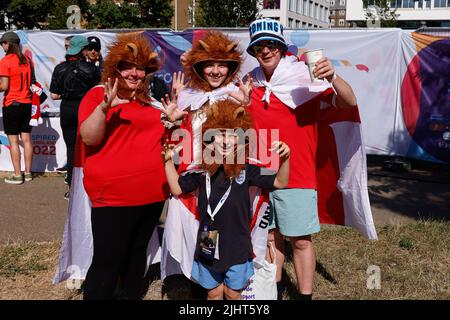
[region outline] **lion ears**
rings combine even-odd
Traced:
[[[126,44],[125,49],[128,50],[133,54],[134,58],[138,58],[137,57],[139,51],[137,46],[136,45],[136,44],[130,42]],[[150,60],[154,59],[158,57],[158,55],[156,52],[152,51],[149,56],[149,60]]]
[[[233,42],[227,46],[225,52],[227,52],[227,53],[235,49],[238,45],[238,43],[237,42]],[[199,43],[203,48],[206,52],[210,52],[210,46],[203,41],[202,40],[198,40]]]

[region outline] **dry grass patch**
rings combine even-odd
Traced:
[[[400,226],[385,226],[378,229],[379,241],[366,240],[360,236],[352,229],[332,226],[325,226],[321,232],[314,238],[317,250],[317,259],[319,263],[318,273],[315,280],[315,297],[319,299],[450,299],[450,222],[419,222]],[[381,278],[381,288],[371,290],[367,288],[368,277],[374,273],[367,269],[371,266],[379,267]]]
[[[386,226],[378,228],[379,241],[366,240],[350,228],[331,226],[323,226],[322,231],[313,237],[317,252],[318,266],[315,281],[314,299],[450,299],[450,222],[418,222],[400,226]],[[24,242],[0,245],[0,299],[81,299],[80,291],[67,289],[65,282],[54,286],[51,282],[55,269],[59,248],[59,242]],[[152,268],[152,275],[145,299],[151,300],[164,299],[191,299],[189,282],[181,276],[169,277],[164,288],[158,277],[158,268]],[[284,299],[296,299],[295,276],[289,251],[285,268],[285,281],[287,286]],[[367,288],[368,270],[369,266],[376,266],[380,268],[381,280],[381,288],[372,290]]]

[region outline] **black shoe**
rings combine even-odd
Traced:
[[[64,178],[64,182],[67,186],[68,184],[68,176],[66,172]]]
[[[64,174],[62,173],[67,173],[67,165],[64,166],[60,168],[58,168],[57,167],[56,172],[60,173]]]
[[[69,200],[70,191],[69,193],[69,191],[64,194],[64,198],[65,200]]]

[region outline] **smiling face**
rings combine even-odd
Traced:
[[[229,154],[234,153],[237,147],[238,139],[238,137],[236,133],[229,129],[228,130],[224,129],[226,130],[220,130],[215,136],[214,134],[214,139],[213,143],[214,145],[214,149],[223,157],[227,157]]]
[[[123,81],[127,85],[123,89],[131,91],[135,91],[144,80],[146,75],[145,68],[129,62],[121,61],[117,66],[117,70],[121,76]]]
[[[253,50],[256,58],[260,64],[263,69],[266,76],[269,80],[280,61],[282,56],[282,51],[283,45],[276,41],[268,40],[264,40],[259,42],[253,46]]]
[[[228,63],[226,62],[208,61],[204,63],[202,71],[204,78],[213,89],[218,88],[227,78],[229,70]]]
[[[94,49],[88,49],[86,53],[86,55],[91,62],[95,62],[98,61],[100,56],[100,52],[99,52]]]

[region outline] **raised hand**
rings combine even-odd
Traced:
[[[236,93],[234,92],[229,93],[229,95],[237,100],[242,104],[246,106],[250,104],[250,98],[253,85],[253,78],[249,75],[251,74],[247,74],[245,82],[245,84],[240,77],[238,77],[238,81],[236,84],[239,88],[239,92]]]
[[[330,83],[332,80],[333,76],[335,72],[334,68],[331,62],[328,58],[324,57],[322,58],[316,62],[316,66],[314,70],[313,71],[314,76],[320,79],[324,79],[325,77]]]
[[[170,160],[173,160],[174,157],[179,154],[179,153],[182,149],[182,146],[180,145],[171,144],[167,142],[165,143],[164,143],[161,154],[162,154],[163,162],[166,162]]]
[[[176,72],[175,71],[173,75],[172,88],[172,97],[175,99],[177,99],[179,94],[186,86],[185,79],[185,75],[183,72],[179,71],[178,73]]]
[[[272,144],[272,148],[269,150],[274,151],[279,155],[282,160],[288,159],[290,156],[290,150],[289,146],[285,143],[281,141],[274,141]]]
[[[161,99],[162,105],[163,107],[162,112],[166,115],[168,120],[172,122],[174,122],[180,119],[181,119],[188,114],[188,112],[179,110],[177,106],[177,100],[175,95],[175,98],[171,100],[168,94],[166,94],[164,98]]]
[[[108,81],[105,83],[104,96],[104,100],[102,106],[102,111],[106,113],[109,109],[114,107],[120,104],[127,103],[130,101],[126,99],[121,99],[117,96],[118,86],[118,79],[116,78],[114,82],[115,83],[112,83],[112,79],[108,77]]]

